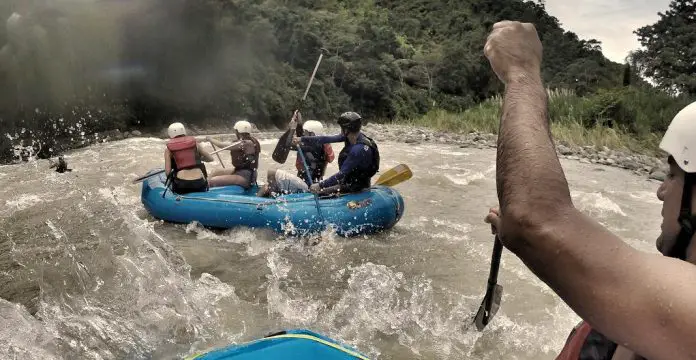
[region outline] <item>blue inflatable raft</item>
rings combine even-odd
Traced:
[[[321,214],[317,211],[314,195],[310,193],[290,194],[274,198],[256,197],[257,185],[247,190],[237,186],[229,186],[212,188],[206,192],[177,195],[169,189],[165,192],[165,174],[160,173],[144,180],[141,193],[141,200],[148,212],[155,218],[175,223],[190,223],[195,221],[206,227],[226,229],[241,226],[253,228],[269,228],[281,234],[302,236],[322,231],[329,225],[341,236],[353,236],[378,232],[392,228],[401,218],[404,212],[404,202],[402,196],[395,190],[386,186],[375,186],[363,192],[319,199]],[[147,174],[155,173],[157,169]]]
[[[309,360],[317,359],[330,360],[369,360],[365,355],[334,340],[308,330],[288,330],[240,345],[235,345],[186,358],[186,360],[225,360],[229,359],[240,360],[277,360],[286,359]]]

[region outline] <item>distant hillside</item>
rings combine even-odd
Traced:
[[[79,124],[86,133],[116,128],[159,127],[178,117],[191,124],[207,118],[247,118],[260,126],[284,126],[300,99],[322,47],[328,49],[304,107],[307,118],[333,119],[338,113],[352,109],[371,119],[400,119],[417,117],[435,108],[455,112],[466,110],[499,92],[501,88],[481,52],[491,25],[502,18],[535,22],[545,45],[544,76],[548,86],[570,89],[583,96],[598,89],[622,86],[624,67],[602,57],[598,41],[581,39],[561,28],[557,20],[546,13],[543,4],[529,1],[475,0],[442,1],[430,0],[102,0],[89,3],[69,1],[57,2],[6,0],[0,7],[0,18],[9,20],[0,35],[0,95],[0,121],[3,129],[28,129],[35,139],[70,137],[65,124]]]

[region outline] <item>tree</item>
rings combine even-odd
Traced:
[[[632,75],[631,68],[630,64],[626,63],[624,67],[623,81],[623,85],[624,87],[632,85],[631,84],[631,79]]]
[[[642,27],[634,32],[645,49],[637,51],[633,58],[640,63],[641,72],[648,77],[653,79],[659,87],[671,93],[685,93],[691,95],[696,95],[696,56],[696,0],[673,0],[665,13],[659,13],[659,19],[655,24]]]

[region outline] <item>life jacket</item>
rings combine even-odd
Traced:
[[[197,147],[197,142],[195,138],[191,136],[181,136],[169,140],[166,145],[171,154],[172,162],[172,172],[170,173],[170,177],[174,178],[179,171],[188,169],[199,168],[203,173],[204,177],[207,177],[206,169],[201,160],[201,157]]]
[[[341,190],[348,192],[357,192],[370,187],[371,185],[371,179],[379,170],[380,156],[378,148],[374,140],[361,133],[358,137],[357,141],[355,145],[351,145],[346,138],[345,146],[339,154],[338,163],[339,169],[348,157],[350,150],[353,146],[366,146],[372,148],[372,160],[370,165],[366,168],[357,167],[349,173],[343,175],[345,176],[341,182]]]
[[[577,326],[573,330],[569,336],[564,347],[555,360],[611,360],[617,348],[617,344],[613,342],[600,333],[593,329],[588,323],[583,321]]]
[[[312,182],[318,182],[323,179],[328,162],[324,144],[303,144],[301,148],[311,175]],[[296,162],[296,167],[298,171],[297,176],[306,182],[307,182],[307,178],[305,174],[305,169],[299,154],[298,154]]]
[[[239,170],[245,169],[255,171],[258,169],[259,163],[259,157],[261,149],[260,143],[255,138],[251,137],[250,139],[241,139],[242,144],[240,149],[230,150],[231,154],[232,163],[235,168]]]

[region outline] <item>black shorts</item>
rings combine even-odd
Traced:
[[[171,186],[171,189],[174,193],[181,194],[181,195],[196,192],[204,192],[208,190],[208,184],[207,179],[203,178],[198,179],[194,180],[185,180],[177,178],[173,178]]]
[[[256,177],[257,172],[253,170],[249,169],[237,169],[234,171],[234,175],[237,175],[242,177],[247,181],[248,181],[249,186],[251,186],[255,184],[257,179],[256,180],[257,175]]]

